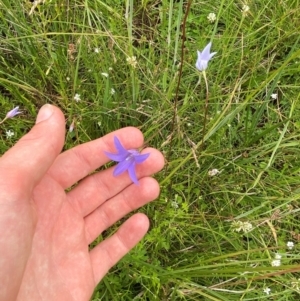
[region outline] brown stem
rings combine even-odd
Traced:
[[[186,10],[182,24],[182,35],[181,56],[181,63],[180,65],[178,78],[175,95],[174,102],[174,112],[171,126],[172,126],[171,130],[170,139],[170,146],[168,152],[167,156],[166,154],[167,163],[168,165],[168,161],[172,152],[172,147],[175,128],[178,102],[179,91],[180,87],[183,70],[184,57],[184,53],[186,36],[186,25],[187,19],[190,9],[193,0],[189,0],[186,6]]]

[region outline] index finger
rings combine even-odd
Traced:
[[[64,152],[58,156],[47,173],[51,176],[65,189],[71,186],[78,181],[82,179],[101,166],[111,160],[105,155],[104,151],[111,152],[116,152],[113,140],[113,137],[116,136],[120,139],[125,148],[139,148],[143,143],[143,134],[137,128],[131,127],[127,127],[113,132],[93,141],[82,144]]]

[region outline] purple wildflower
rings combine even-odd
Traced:
[[[208,63],[210,60],[217,52],[210,53],[210,49],[212,44],[211,42],[207,44],[207,45],[202,52],[201,52],[197,50],[197,53],[198,57],[196,63],[196,68],[200,71],[204,71],[207,69]]]
[[[10,111],[6,114],[6,119],[8,118],[12,118],[21,113],[19,110],[19,106],[16,107]]]
[[[138,184],[138,180],[136,175],[135,168],[136,164],[141,163],[147,159],[149,157],[150,153],[145,154],[141,154],[138,150],[133,149],[127,150],[122,146],[118,138],[115,135],[114,139],[114,143],[116,148],[118,152],[116,154],[105,152],[105,153],[110,159],[114,161],[119,162],[116,167],[113,173],[114,176],[117,176],[128,170],[129,175],[132,181],[136,184]]]

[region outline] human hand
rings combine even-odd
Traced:
[[[137,174],[140,179],[138,186],[133,184],[126,173],[113,178],[113,167],[91,175],[94,170],[109,161],[104,151],[115,152],[113,137],[117,136],[126,148],[137,148],[143,144],[143,136],[139,130],[131,127],[122,129],[96,140],[80,145],[60,154],[64,143],[65,123],[63,113],[54,106],[46,105],[39,112],[36,124],[30,132],[19,140],[16,145],[3,155],[0,160],[0,227],[2,231],[0,238],[0,281],[1,285],[0,300],[74,300],[88,300],[97,284],[114,264],[142,239],[148,229],[149,223],[147,216],[139,213],[132,216],[123,224],[115,234],[101,243],[89,252],[88,245],[92,242],[107,228],[131,211],[138,208],[157,197],[159,193],[159,185],[150,175],[160,170],[163,166],[163,156],[159,151],[149,148],[144,152],[151,152],[150,157],[137,167]],[[68,193],[64,191],[79,181],[78,185]],[[50,110],[51,116],[45,118]]]

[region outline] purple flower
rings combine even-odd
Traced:
[[[21,113],[19,110],[19,106],[16,107],[10,111],[6,114],[6,119],[8,118],[12,118]]]
[[[144,154],[140,154],[140,152],[134,149],[126,150],[121,144],[118,138],[115,135],[114,139],[114,143],[117,150],[117,154],[105,152],[105,153],[110,159],[114,161],[119,162],[116,167],[113,173],[114,176],[117,176],[128,170],[129,175],[132,181],[136,184],[138,184],[138,180],[136,175],[135,168],[136,164],[141,163],[147,159],[149,157],[150,153]]]
[[[205,49],[201,52],[197,50],[197,53],[198,57],[196,63],[196,68],[200,71],[204,71],[207,69],[208,63],[210,60],[217,52],[210,53],[210,49],[212,44],[211,42],[204,48]]]

